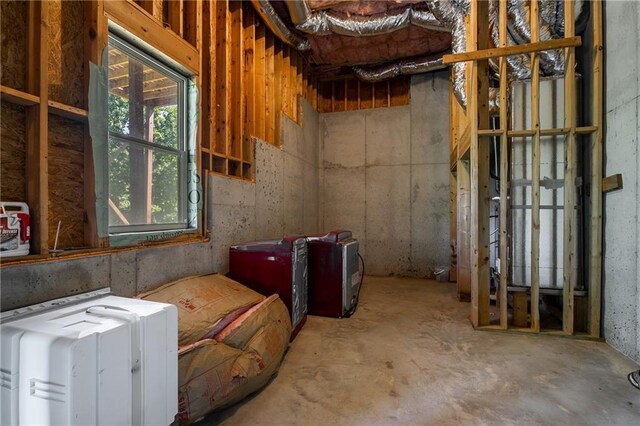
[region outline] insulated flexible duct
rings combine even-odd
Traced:
[[[284,42],[300,51],[307,51],[311,49],[311,46],[308,40],[297,35],[291,32],[286,25],[280,18],[268,0],[251,0],[254,8],[260,16],[266,25],[274,34],[277,37]]]
[[[298,30],[314,35],[328,35],[332,33],[348,36],[374,36],[394,32],[412,25],[435,31],[449,31],[430,11],[415,7],[411,5],[396,13],[373,16],[358,16],[346,17],[326,10],[311,11],[304,0],[288,0],[286,4],[292,21]]]
[[[386,64],[374,68],[364,67],[353,67],[352,69],[357,78],[366,82],[377,82],[396,77],[400,75],[406,75],[429,72],[447,68],[448,66],[443,63],[442,54],[438,54],[419,59],[408,60],[404,60],[394,63]]]

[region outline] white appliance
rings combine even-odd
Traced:
[[[61,424],[76,425],[166,425],[172,423],[177,412],[177,308],[173,305],[108,295],[108,289],[2,313],[0,320],[1,347],[0,352],[0,424],[5,425]]]

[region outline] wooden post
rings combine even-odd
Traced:
[[[540,83],[540,59],[538,53],[534,52],[531,55],[531,119],[532,129],[535,133],[533,137],[532,156],[532,180],[531,195],[532,199],[531,222],[531,330],[535,332],[540,332],[539,309],[539,288],[540,284],[539,277],[540,231],[540,119],[540,105],[539,101]],[[531,43],[539,42],[539,9],[538,0],[531,0],[530,9]]]
[[[592,64],[593,69],[592,74],[593,83],[592,90],[592,123],[597,129],[591,137],[591,193],[590,238],[589,251],[590,255],[589,270],[589,285],[588,292],[589,316],[588,333],[594,337],[600,337],[602,260],[602,167],[603,149],[602,145],[603,105],[603,45],[602,22],[602,0],[591,0],[591,18],[593,31]]]
[[[31,252],[47,255],[49,250],[48,241],[48,106],[48,14],[49,4],[45,1],[37,2],[33,1],[28,3],[28,24],[27,93],[39,93],[39,104],[28,108],[26,116],[27,134],[27,188],[26,195],[31,214],[31,228],[32,234]]]
[[[574,328],[574,290],[576,282],[576,276],[574,272],[574,267],[576,260],[576,252],[575,247],[577,235],[576,220],[576,209],[575,182],[576,174],[575,170],[576,164],[576,136],[575,129],[576,125],[575,108],[575,48],[569,46],[565,51],[565,89],[564,98],[565,120],[564,127],[570,129],[566,139],[564,186],[564,246],[563,313],[563,330],[565,334],[573,334]],[[574,36],[575,29],[574,16],[575,5],[573,0],[565,0],[565,38]]]
[[[488,60],[472,61],[471,82],[471,89],[468,93],[467,102],[468,113],[471,118],[471,145],[470,150],[471,172],[471,219],[472,263],[471,286],[472,323],[475,327],[489,325],[489,216],[490,212],[489,203],[489,145],[486,140],[481,140],[477,131],[488,128],[489,123],[488,86]],[[489,36],[488,1],[471,1],[471,37],[474,50],[488,49]]]
[[[500,128],[502,132],[500,139],[500,154],[500,242],[500,278],[499,291],[500,313],[500,325],[502,329],[508,329],[508,295],[507,291],[508,281],[507,279],[509,267],[508,263],[507,214],[509,206],[508,184],[509,178],[509,148],[507,132],[509,126],[508,121],[508,95],[507,62],[506,58],[501,57],[499,61],[500,87]],[[507,43],[507,0],[499,0],[499,27],[500,47],[506,47]]]

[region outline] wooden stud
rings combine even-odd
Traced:
[[[274,77],[274,85],[277,89],[274,94],[274,98],[273,109],[276,113],[277,117],[280,117],[281,112],[284,109],[283,104],[286,99],[286,95],[284,92],[286,73],[283,73],[283,69],[285,69],[285,65],[283,57],[284,51],[286,45],[279,40],[275,40]],[[279,142],[282,139],[281,134],[281,119],[277,119],[275,123],[275,133]]]
[[[184,33],[184,15],[183,0],[167,0],[167,18],[169,26],[175,33],[181,37],[183,37]],[[210,10],[216,8],[212,5],[210,5]]]
[[[468,110],[471,118],[470,125],[471,144],[470,151],[471,173],[471,241],[472,245],[471,304],[472,313],[471,318],[474,327],[481,326],[489,324],[489,232],[489,145],[486,140],[481,140],[478,134],[480,128],[487,128],[489,123],[488,70],[488,60],[479,60],[472,63],[470,88],[468,99]],[[470,18],[471,24],[470,40],[474,50],[480,50],[487,49],[489,41],[488,14],[488,2],[480,1],[472,1]]]
[[[588,332],[593,337],[600,337],[601,321],[602,266],[602,195],[604,184],[602,180],[603,142],[603,57],[602,0],[591,0],[591,23],[593,30],[592,45],[592,77],[593,81],[592,90],[592,124],[596,127],[596,131],[591,137],[591,201],[589,254],[589,290],[588,303],[589,307]],[[622,188],[622,176],[620,175],[619,187]]]
[[[196,40],[198,31],[197,24],[198,24],[197,15],[199,13],[198,6],[197,2],[192,0],[182,0],[183,6],[183,32],[182,36],[187,43],[193,46],[197,45],[196,44]],[[229,1],[227,0],[216,0],[216,2],[221,1]]]
[[[555,39],[533,43],[509,46],[502,48],[488,48],[475,51],[469,51],[461,53],[443,55],[443,64],[452,64],[457,62],[474,61],[510,56],[514,55],[525,54],[562,48],[572,48],[581,46],[581,37],[577,36],[567,37],[565,34],[565,38],[559,39]]]
[[[508,184],[509,178],[509,146],[507,134],[508,126],[508,112],[505,106],[508,105],[508,86],[507,61],[505,57],[500,57],[499,62],[500,88],[500,128],[501,132],[500,137],[500,214],[500,280],[499,287],[500,325],[502,329],[508,329],[508,294],[507,290],[508,282],[507,278],[509,269],[507,224],[508,219],[509,199],[509,188]],[[499,0],[499,39],[501,48],[507,46],[507,0]]]
[[[266,103],[265,107],[266,125],[266,140],[273,145],[279,146],[279,135],[276,135],[276,124],[279,119],[279,111],[275,109],[274,101],[276,91],[281,89],[275,87],[274,80],[274,37],[269,31],[266,38],[266,52],[265,56],[266,64]]]
[[[242,156],[244,109],[242,106],[242,100],[244,97],[242,83],[243,74],[244,56],[242,29],[242,2],[233,0],[229,2],[230,14],[230,65],[229,69],[231,85],[228,102],[230,107],[231,115],[229,119],[230,127],[230,134],[228,155],[237,160],[241,160]]]
[[[216,14],[216,47],[215,51],[216,61],[215,68],[216,72],[215,87],[216,102],[215,115],[216,119],[215,140],[215,147],[214,152],[223,155],[228,155],[227,146],[228,142],[227,125],[229,112],[227,103],[229,87],[228,62],[227,52],[228,48],[228,9],[226,1],[219,1],[215,3],[217,11]]]
[[[575,47],[567,47],[565,51],[565,88],[564,99],[565,121],[564,126],[571,129],[566,139],[564,186],[564,260],[563,269],[564,273],[563,286],[563,330],[565,334],[574,334],[574,291],[576,283],[576,275],[573,270],[576,260],[576,244],[578,231],[576,227],[576,197],[575,193],[576,142],[575,129],[576,125],[575,108],[576,97],[575,86]],[[566,0],[565,4],[565,37],[573,37],[575,29],[574,14],[575,7],[574,0]]]
[[[540,122],[540,105],[539,101],[540,85],[540,59],[538,53],[534,52],[531,55],[531,121],[534,132],[532,150],[532,180],[531,195],[532,199],[531,218],[531,289],[531,330],[538,333],[540,329],[539,312],[539,289],[540,285],[539,268],[540,242]],[[539,42],[539,7],[538,0],[531,0],[530,5],[530,21],[532,43]]]
[[[527,294],[524,292],[513,292],[513,327],[527,327]]]
[[[282,111],[290,117],[291,99],[290,88],[292,84],[290,77],[290,58],[291,50],[290,46],[283,44],[282,49],[282,62],[278,74],[281,74],[281,83],[277,90],[282,91],[282,108],[276,111]]]
[[[243,35],[244,39],[243,43],[244,51],[244,68],[243,95],[242,99],[245,119],[243,125],[243,152],[242,159],[247,162],[253,163],[253,153],[251,149],[251,135],[254,134],[255,92],[254,80],[255,74],[254,64],[255,40],[255,16],[252,6],[248,5],[243,12]]]
[[[255,61],[255,94],[253,98],[255,105],[255,127],[252,135],[266,141],[266,123],[265,114],[266,108],[265,104],[266,98],[266,47],[266,41],[265,26],[256,18],[255,37],[255,51],[254,55]]]
[[[28,2],[28,37],[27,44],[28,48],[27,69],[27,92],[39,94],[39,104],[27,109],[27,202],[31,211],[31,251],[43,255],[48,254],[48,138],[48,23],[48,14],[49,2]]]

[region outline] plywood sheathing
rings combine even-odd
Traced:
[[[1,51],[1,68],[0,72],[2,85],[25,91],[26,85],[25,77],[26,73],[27,31],[27,1],[0,1],[0,24],[2,28]]]
[[[83,52],[84,54],[83,33],[84,7],[82,1],[57,0],[49,2],[49,26],[48,61],[49,99],[79,108],[83,107],[85,94],[83,85],[84,67]]]
[[[26,184],[25,179],[26,163],[26,117],[25,108],[21,106],[2,101],[0,113],[1,117],[0,122],[0,163],[2,166],[0,169],[0,200],[5,201],[26,201]]]
[[[62,221],[58,243],[58,247],[79,247],[84,245],[84,182],[84,156],[83,143],[84,129],[82,124],[65,118],[50,114],[48,135],[49,147],[48,167],[49,171],[49,196],[48,209],[49,213],[48,234],[49,245],[53,248],[58,221]]]

